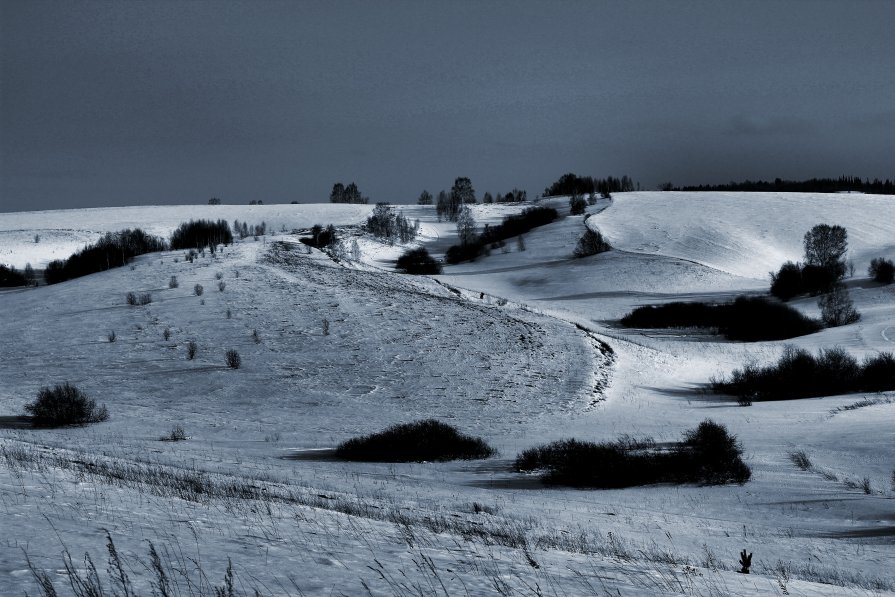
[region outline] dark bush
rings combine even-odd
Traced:
[[[80,425],[107,420],[109,415],[105,406],[97,407],[94,401],[76,387],[66,382],[53,388],[45,387],[40,390],[35,401],[25,405],[24,409],[32,418],[32,424],[36,427],[56,427],[70,425]]]
[[[739,297],[732,303],[714,305],[697,302],[674,302],[656,306],[639,307],[624,317],[620,322],[627,327],[646,328],[687,328],[692,327],[716,329],[728,339],[743,341],[779,340],[810,334],[820,330],[823,326],[817,321],[809,318],[789,306],[759,297]]]
[[[770,293],[774,296],[784,301],[787,301],[803,292],[802,275],[802,271],[801,264],[790,262],[786,262],[777,273],[771,273],[771,282]]]
[[[818,301],[818,305],[821,310],[821,317],[824,323],[830,327],[836,327],[851,324],[860,320],[860,314],[856,309],[845,286],[839,285],[828,293],[821,296]]]
[[[137,294],[133,292],[128,292],[126,296],[126,301],[128,305],[135,306],[144,306],[152,302],[152,298],[150,293],[145,293]]]
[[[390,427],[381,432],[348,440],[340,444],[335,451],[339,458],[354,461],[383,462],[411,462],[483,459],[493,455],[496,452],[481,439],[462,434],[454,427],[433,419],[429,419]]]
[[[799,295],[808,294],[814,296],[831,291],[836,285],[841,276],[839,264],[830,267],[817,265],[804,265],[800,263],[786,262],[777,273],[772,273],[770,293],[785,302]]]
[[[11,287],[24,286],[28,284],[28,280],[25,275],[14,267],[10,267],[0,264],[0,287]]]
[[[891,284],[895,279],[895,263],[890,260],[882,258],[873,258],[868,269],[868,274],[877,282],[884,284]]]
[[[338,239],[335,227],[331,224],[324,228],[318,224],[312,227],[310,231],[311,237],[302,237],[299,239],[303,244],[320,249],[325,248],[338,242]]]
[[[895,356],[891,353],[882,353],[875,356],[865,358],[861,372],[861,386],[864,391],[870,391],[877,392],[895,389]]]
[[[183,223],[172,233],[170,244],[172,250],[187,249],[202,249],[208,247],[213,253],[218,244],[228,245],[233,242],[233,237],[228,224],[224,219],[214,222],[210,220],[190,220],[189,222]]]
[[[228,367],[232,369],[239,369],[241,366],[241,358],[239,354],[236,350],[231,349],[226,352],[226,362]]]
[[[187,357],[189,360],[193,360],[197,354],[198,346],[196,342],[192,340],[187,342]]]
[[[203,285],[197,283],[194,287],[194,293],[196,296],[200,296],[204,293],[204,289]]]
[[[576,258],[580,258],[590,256],[609,251],[612,247],[605,241],[600,232],[587,228],[578,241],[573,254]]]
[[[734,370],[729,378],[713,381],[712,386],[714,392],[748,398],[755,401],[771,401],[826,396],[865,391],[882,391],[895,390],[895,357],[888,353],[866,360],[863,366],[843,349],[838,347],[821,350],[815,357],[805,350],[787,346],[776,364],[763,367],[750,364],[740,369]]]
[[[54,260],[45,268],[44,277],[48,285],[125,265],[138,255],[165,250],[167,246],[164,240],[150,235],[139,229],[128,229],[115,233],[107,233],[95,243],[86,247],[65,260]]]
[[[492,227],[487,225],[479,236],[474,240],[450,247],[445,256],[445,261],[450,264],[454,264],[474,260],[484,253],[487,246],[524,234],[534,228],[551,223],[558,218],[558,213],[555,209],[547,207],[531,207],[516,215],[507,216],[500,224]]]
[[[578,487],[617,488],[660,483],[690,483],[719,484],[732,482],[743,483],[749,480],[751,472],[741,458],[742,450],[735,437],[728,434],[725,426],[706,420],[698,428],[686,432],[682,442],[670,448],[660,450],[651,439],[643,440],[621,439],[615,442],[593,443],[574,440],[563,440],[525,451],[517,457],[514,466],[517,471],[543,471],[542,480],[546,483]]]
[[[425,248],[412,249],[407,251],[399,257],[396,263],[397,269],[401,270],[408,274],[421,275],[433,275],[442,273],[442,267],[428,252]]]

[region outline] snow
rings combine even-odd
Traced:
[[[411,277],[392,272],[392,260],[408,247],[381,243],[350,227],[363,221],[370,207],[325,205],[148,207],[0,214],[0,256],[15,264],[38,264],[79,248],[63,232],[71,228],[81,244],[106,231],[135,226],[164,235],[185,219],[202,217],[267,223],[278,235],[243,241],[190,264],[177,252],[147,255],[124,267],[53,286],[0,292],[3,342],[0,346],[0,490],[4,543],[0,547],[0,594],[38,594],[24,554],[65,593],[62,546],[82,570],[85,551],[104,575],[108,530],[139,593],[151,593],[150,540],[186,594],[212,594],[231,559],[239,590],[269,594],[401,594],[844,595],[893,594],[895,392],[737,406],[700,391],[703,383],[750,360],[769,362],[783,349],[781,343],[740,344],[676,331],[651,333],[620,328],[615,320],[637,304],[764,292],[768,271],[800,257],[803,232],[819,221],[846,225],[857,271],[847,282],[863,320],[788,342],[811,350],[839,344],[859,357],[895,348],[895,289],[867,281],[864,261],[893,253],[895,197],[825,195],[629,193],[588,208],[587,216],[569,216],[565,199],[549,200],[565,217],[525,235],[523,252],[515,242],[473,263],[447,267],[441,277]],[[668,442],[707,417],[726,424],[744,445],[754,478],[742,487],[654,486],[600,492],[547,488],[509,469],[514,456],[525,448],[563,437],[605,441],[626,434]],[[391,465],[335,462],[328,451],[343,439],[423,417],[436,417],[489,441],[501,454],[485,461]],[[42,386],[68,380],[110,408],[110,421],[81,428],[32,431],[11,420]],[[362,262],[337,262],[278,230],[332,223],[361,246]],[[432,207],[403,206],[404,214],[421,222],[420,244],[438,256],[457,239],[453,224],[437,221]],[[242,498],[214,493],[173,495],[164,478],[191,473],[210,483],[246,483],[264,497]],[[600,229],[618,250],[577,260],[570,255],[586,225]],[[493,205],[473,207],[478,223],[495,222],[525,205]],[[132,479],[99,475],[96,462],[145,468]],[[125,305],[126,292],[151,292],[154,301],[143,308]],[[736,574],[739,551],[755,552],[752,575]],[[812,470],[797,469],[788,455],[801,449],[813,462]],[[232,347],[242,355],[242,369],[227,369],[223,353]],[[159,442],[176,424],[184,427],[188,441]],[[194,362],[184,355],[188,339],[201,347]],[[793,301],[805,313],[817,312],[812,298]]]

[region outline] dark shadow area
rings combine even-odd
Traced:
[[[19,415],[17,416],[0,416],[0,429],[29,429],[33,428],[32,416]]]

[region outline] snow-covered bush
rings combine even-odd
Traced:
[[[174,289],[179,287],[179,282],[177,278],[177,276],[172,275],[170,278],[169,283],[169,287],[170,289]]]
[[[194,287],[194,293],[197,297],[202,295],[204,291],[204,287],[200,284],[197,283]]]
[[[496,452],[484,440],[460,433],[456,428],[436,420],[430,419],[411,423],[395,425],[381,432],[348,440],[340,444],[336,450],[336,455],[344,460],[377,462],[410,462],[482,459],[492,456]]]
[[[67,382],[50,388],[46,386],[40,390],[35,401],[25,405],[24,409],[32,418],[32,424],[36,427],[56,427],[68,425],[80,425],[108,420],[109,414],[105,406],[97,407],[95,401],[89,398],[86,394],[76,387]]]
[[[150,293],[145,293],[137,294],[133,292],[128,292],[126,295],[126,301],[128,305],[135,306],[144,306],[152,302],[152,297]]]

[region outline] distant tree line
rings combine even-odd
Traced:
[[[369,202],[369,198],[362,195],[354,181],[345,186],[340,182],[335,183],[331,192],[330,199],[331,203],[366,204]]]
[[[449,193],[443,190],[439,192],[436,200],[427,190],[423,190],[417,200],[417,205],[429,205],[436,204],[436,212],[439,218],[455,222],[465,204],[474,204],[478,202],[471,180],[467,177],[457,177]],[[497,203],[510,203],[523,202],[527,200],[527,191],[515,188],[505,194],[498,193],[494,195],[486,191],[482,197],[482,203],[488,204]]]
[[[152,252],[166,250],[168,244],[161,238],[150,235],[139,229],[128,229],[115,233],[107,233],[95,243],[86,247],[65,260],[54,260],[47,265],[44,274],[47,284],[52,284],[121,266],[127,264],[136,256]]]
[[[734,192],[796,192],[831,193],[852,191],[875,194],[895,194],[895,180],[888,180],[882,181],[877,178],[872,181],[854,176],[841,176],[837,179],[827,178],[814,178],[803,181],[793,181],[777,178],[773,181],[755,181],[731,182],[724,184],[675,187],[669,183],[664,183],[659,190]]]
[[[573,173],[566,173],[544,190],[543,196],[560,196],[579,195],[599,193],[605,197],[614,192],[627,192],[634,191],[636,186],[633,180],[626,175],[619,178],[610,176],[601,179],[588,176],[579,176]]]
[[[228,224],[225,220],[221,219],[216,221],[206,220],[191,220],[180,225],[171,235],[171,250],[188,249],[203,249],[208,247],[214,252],[219,244],[227,245],[233,243],[233,237]]]

